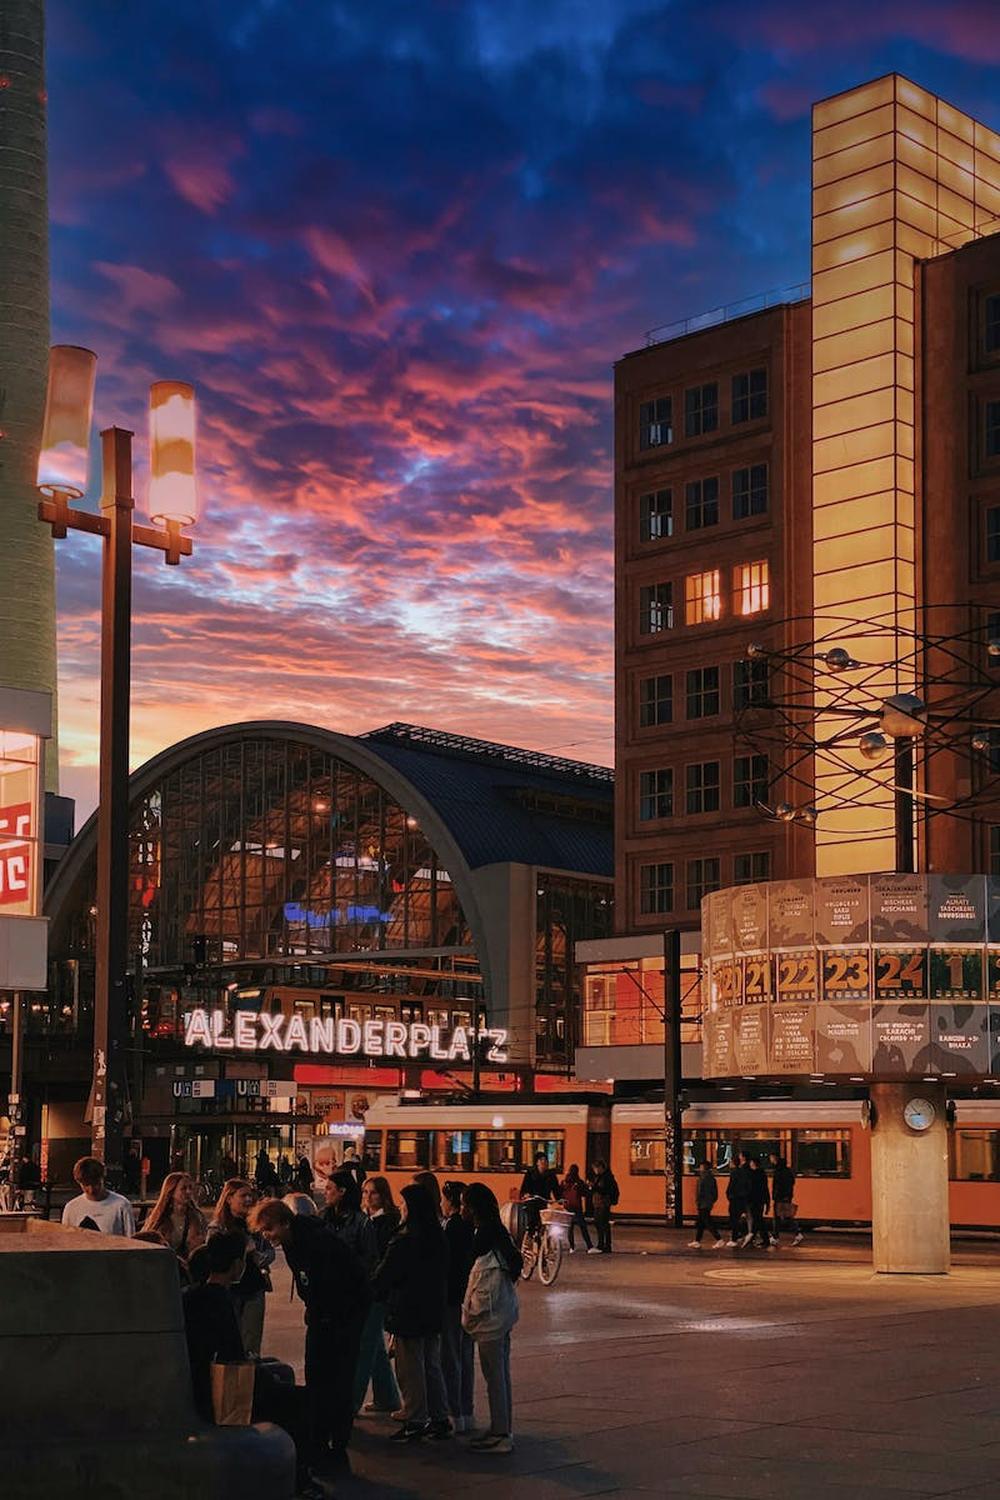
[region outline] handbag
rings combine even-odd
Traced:
[[[229,1426],[247,1426],[251,1425],[255,1378],[257,1366],[255,1361],[239,1361],[227,1363],[212,1362],[210,1369],[213,1414],[216,1425]]]

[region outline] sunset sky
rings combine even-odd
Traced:
[[[611,365],[653,326],[808,278],[809,103],[895,68],[999,129],[1000,18],[995,4],[843,0],[842,4],[532,0],[49,0],[49,67],[53,338],[100,351],[97,421],[145,428],[145,394],[152,378],[190,378],[199,390],[203,514],[191,563],[167,571],[150,552],[136,557],[132,763],[203,727],[256,717],[299,719],[354,733],[398,718],[607,763],[612,760]],[[63,788],[89,813],[96,795],[98,556],[79,535],[58,546]]]

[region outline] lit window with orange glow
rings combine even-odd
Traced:
[[[719,620],[721,613],[721,596],[720,573],[718,568],[701,573],[689,575],[686,580],[685,597],[685,620],[688,625],[705,623]]]
[[[769,564],[766,560],[735,565],[733,572],[733,586],[734,612],[740,616],[749,616],[766,610],[769,606]]]

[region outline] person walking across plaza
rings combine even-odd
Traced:
[[[94,1230],[104,1234],[125,1237],[134,1236],[136,1228],[132,1206],[128,1199],[106,1188],[104,1163],[94,1157],[84,1157],[77,1160],[73,1169],[73,1177],[81,1190],[80,1194],[69,1201],[63,1210],[61,1222],[64,1226]]]
[[[620,1194],[616,1179],[606,1161],[600,1159],[594,1162],[593,1176],[590,1183],[590,1188],[595,1228],[597,1233],[597,1248],[601,1253],[608,1254],[612,1253],[612,1234],[611,1225],[613,1208],[618,1203]]]
[[[274,1248],[263,1235],[250,1230],[248,1219],[255,1197],[253,1186],[245,1179],[231,1178],[224,1184],[207,1231],[209,1238],[221,1233],[242,1233],[246,1242],[245,1268],[241,1279],[232,1288],[231,1293],[239,1322],[243,1343],[249,1357],[260,1357],[262,1347],[267,1293],[271,1291],[270,1267],[277,1257]]]
[[[757,1246],[766,1247],[771,1243],[767,1222],[771,1201],[767,1175],[760,1161],[752,1157],[749,1162],[750,1168],[750,1196],[749,1200],[750,1224],[750,1238]],[[749,1242],[745,1238],[744,1245]]]
[[[447,1297],[442,1337],[442,1364],[450,1413],[456,1433],[470,1432],[473,1424],[474,1366],[474,1344],[462,1325],[462,1308],[469,1278],[475,1256],[474,1247],[475,1230],[471,1220],[461,1214],[464,1191],[462,1183],[449,1181],[444,1184],[442,1195],[445,1239],[448,1254]]]
[[[752,1185],[751,1178],[750,1159],[747,1153],[741,1152],[730,1171],[727,1189],[730,1235],[727,1245],[731,1249],[751,1242],[752,1232],[750,1212],[750,1202]]]
[[[793,1246],[801,1243],[803,1236],[795,1222],[796,1206],[794,1202],[795,1174],[780,1154],[771,1152],[770,1159],[772,1170],[771,1193],[773,1220],[773,1243],[776,1248],[779,1244],[782,1222],[793,1234]]]
[[[272,1246],[282,1248],[305,1309],[305,1381],[310,1413],[310,1466],[320,1473],[347,1468],[347,1447],[354,1423],[354,1383],[362,1332],[371,1296],[365,1271],[356,1255],[317,1216],[298,1214],[278,1199],[268,1199],[258,1204],[248,1216],[251,1231],[262,1233]]]
[[[566,1211],[574,1216],[569,1228],[569,1252],[575,1253],[575,1229],[579,1228],[588,1253],[595,1250],[590,1237],[585,1215],[587,1185],[581,1178],[578,1165],[574,1163],[569,1168],[560,1190],[561,1199]]]
[[[374,1298],[363,1332],[354,1392],[355,1411],[360,1410],[371,1382],[372,1400],[364,1409],[368,1413],[393,1414],[401,1407],[401,1396],[385,1342],[385,1304]],[[367,1177],[362,1189],[362,1207],[369,1219],[376,1247],[376,1267],[384,1257],[390,1241],[400,1227],[400,1215],[395,1206],[390,1185],[384,1176]]]
[[[186,1172],[171,1172],[165,1177],[156,1202],[147,1216],[143,1226],[144,1232],[159,1233],[185,1267],[193,1251],[205,1242],[207,1226],[205,1218],[195,1203],[193,1178]]]
[[[522,1257],[501,1222],[497,1198],[485,1184],[473,1183],[464,1189],[462,1212],[474,1225],[473,1260],[462,1309],[462,1326],[476,1344],[488,1395],[490,1427],[471,1442],[471,1448],[478,1452],[505,1454],[513,1450],[511,1359],[511,1331],[520,1316],[516,1286],[522,1267]]]
[[[402,1189],[402,1226],[391,1242],[372,1279],[373,1296],[386,1306],[386,1329],[393,1335],[396,1353],[396,1373],[403,1399],[401,1425],[390,1441],[417,1441],[425,1437],[448,1438],[452,1433],[440,1356],[447,1292],[447,1251],[443,1231],[427,1187],[412,1182]]]
[[[701,1162],[695,1184],[696,1220],[693,1238],[688,1248],[700,1248],[703,1235],[706,1229],[713,1235],[714,1248],[718,1249],[723,1243],[722,1237],[712,1221],[712,1214],[719,1195],[717,1185],[710,1161],[707,1158]]]

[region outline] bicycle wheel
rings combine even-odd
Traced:
[[[553,1284],[558,1275],[561,1266],[562,1252],[562,1244],[560,1239],[546,1232],[542,1240],[538,1265],[540,1282],[547,1286]]]
[[[538,1247],[534,1236],[530,1233],[526,1233],[521,1244],[522,1263],[521,1279],[528,1281],[533,1275],[538,1258]]]

